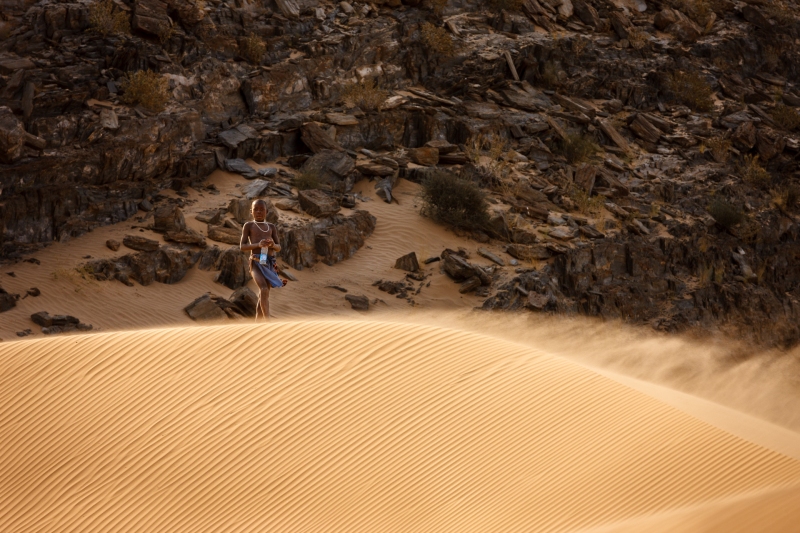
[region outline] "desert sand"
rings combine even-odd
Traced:
[[[420,216],[416,185],[402,180],[396,189],[400,204],[382,203],[368,182],[356,184],[362,203],[378,220],[375,232],[353,258],[333,266],[321,264],[294,274],[299,280],[272,294],[273,323],[257,325],[235,321],[201,326],[193,323],[181,309],[205,291],[227,296],[231,291],[213,281],[214,273],[194,269],[176,285],[133,286],[82,279],[74,269],[89,258],[114,256],[103,244],[131,233],[162,239],[131,219],[52,246],[33,256],[41,262],[3,266],[3,287],[18,294],[35,285],[43,295],[23,299],[0,320],[0,530],[4,531],[167,531],[400,531],[627,531],[800,531],[800,400],[795,359],[769,353],[731,360],[728,347],[676,337],[667,338],[610,323],[469,312],[482,299],[465,294],[434,265],[424,267],[430,281],[410,304],[373,288],[375,279],[402,280],[403,272],[392,268],[397,257],[414,250],[421,259],[451,248],[465,247],[476,264],[490,264],[475,252],[482,245],[501,255],[501,248],[464,239]],[[220,195],[191,190],[185,210],[188,225],[204,232],[194,213],[227,204],[245,179],[219,171],[211,179]],[[95,327],[95,332],[45,338],[29,319],[31,312],[74,314]],[[333,285],[378,301],[366,316],[353,310]],[[18,341],[13,333],[27,328],[35,334]]]
[[[800,523],[800,461],[744,440],[573,362],[522,345],[467,331],[398,322],[331,319],[106,333],[3,343],[0,368],[0,530],[5,531],[671,531],[795,531]]]

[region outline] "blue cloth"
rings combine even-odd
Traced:
[[[267,256],[267,264],[265,265],[261,264],[257,259],[252,259],[251,262],[253,268],[257,268],[262,275],[270,284],[274,288],[280,288],[284,286],[282,281],[278,276],[276,270],[276,259],[271,256]]]

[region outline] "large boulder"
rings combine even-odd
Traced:
[[[365,243],[365,238],[374,231],[376,220],[368,211],[358,210],[354,214],[338,223],[330,226],[315,236],[315,247],[320,260],[326,264],[331,265],[342,261],[354,255]]]
[[[344,152],[333,150],[321,150],[309,159],[302,165],[301,170],[304,173],[315,174],[320,181],[335,184],[344,180],[355,168],[355,160]]]
[[[209,293],[198,298],[185,307],[184,310],[190,318],[196,321],[219,320],[228,317],[223,308],[218,305],[217,299]]]
[[[248,264],[248,260],[249,252],[243,252],[236,246],[223,251],[219,258],[218,266],[220,271],[216,277],[215,281],[224,285],[231,289],[237,289],[244,286],[250,278]]]
[[[175,205],[167,205],[159,207],[155,210],[153,228],[155,231],[166,232],[179,232],[186,229],[186,225],[185,218],[181,209]]]
[[[170,19],[167,13],[167,4],[158,0],[135,0],[134,5],[134,12],[131,25],[133,30],[136,30],[160,37],[167,34],[171,27]]]
[[[229,300],[235,307],[239,309],[244,316],[253,317],[256,315],[258,301],[258,297],[252,290],[245,286],[243,286],[235,290],[230,296]]]
[[[127,285],[131,285],[134,280],[144,286],[157,282],[167,284],[174,284],[183,279],[201,256],[201,252],[193,252],[182,247],[170,246],[161,246],[153,251],[143,251],[111,259],[100,259],[85,264],[97,280],[117,279]]]
[[[5,289],[0,288],[0,312],[8,311],[10,309],[16,306],[16,302],[18,298],[18,295],[11,294],[4,290]]]
[[[241,240],[241,232],[235,229],[219,225],[214,225],[208,224],[207,237],[214,241],[232,245],[238,245]]]
[[[340,206],[335,200],[322,191],[317,189],[311,189],[300,191],[298,195],[301,208],[310,215],[317,217],[329,217],[339,212]]]
[[[23,125],[8,107],[2,106],[0,109],[0,163],[11,164],[20,158],[25,141],[25,131]]]

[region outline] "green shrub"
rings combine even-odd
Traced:
[[[169,87],[168,80],[160,74],[150,71],[139,71],[128,75],[126,79],[121,84],[123,92],[122,98],[123,102],[134,105],[138,104],[147,109],[154,111],[162,111],[169,98],[168,87]]]
[[[601,149],[590,137],[579,134],[571,134],[565,139],[560,141],[556,149],[557,153],[564,156],[569,163],[574,164],[586,161]]]
[[[130,34],[130,24],[128,14],[122,10],[115,10],[112,0],[98,0],[89,5],[89,19],[90,27],[98,33],[104,36],[111,34]]]
[[[727,229],[729,229],[742,222],[745,218],[745,216],[741,209],[726,201],[721,199],[715,199],[708,207],[707,209],[709,213],[719,225]]]
[[[435,221],[463,229],[478,229],[485,228],[488,223],[488,206],[484,194],[476,184],[443,170],[435,170],[424,180],[422,190],[423,212]]]
[[[710,86],[703,76],[695,72],[675,71],[668,74],[667,83],[668,90],[677,101],[687,106],[696,111],[711,111],[713,108],[713,92]]]

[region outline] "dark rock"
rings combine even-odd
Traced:
[[[310,122],[303,125],[301,131],[301,138],[304,144],[315,154],[325,150],[344,151],[344,149],[339,143],[332,139],[328,133],[318,124],[313,122]]]
[[[225,170],[236,173],[241,174],[243,177],[251,179],[258,177],[258,172],[243,159],[236,159],[227,159],[224,164]]]
[[[187,228],[181,231],[169,231],[164,234],[164,238],[166,241],[194,245],[198,246],[202,248],[206,247],[206,240],[200,233],[195,230],[190,228]]]
[[[145,199],[139,203],[139,207],[142,211],[149,212],[153,210],[154,208],[153,204],[149,201],[149,200]]]
[[[10,108],[4,106],[0,106],[0,163],[12,163],[19,159],[22,155],[22,151],[25,143],[25,130],[22,123],[16,118]]]
[[[305,162],[301,169],[303,172],[316,174],[321,181],[334,184],[343,181],[355,168],[355,161],[347,153],[333,150],[321,150]]]
[[[126,235],[123,239],[123,244],[127,247],[139,251],[144,251],[149,252],[158,250],[160,246],[159,242],[154,240],[139,236]]]
[[[234,291],[230,296],[229,301],[238,308],[242,315],[249,317],[255,317],[257,309],[258,299],[255,293],[246,286],[242,286]]]
[[[41,295],[41,291],[37,287],[33,287],[27,290],[27,295],[33,297],[37,297]]]
[[[442,252],[441,257],[443,261],[443,269],[447,275],[456,281],[465,281],[475,276],[479,278],[482,284],[489,285],[491,280],[485,272],[479,267],[472,265],[456,252],[447,248]]]
[[[12,294],[0,288],[0,312],[5,312],[16,306],[16,302],[18,298],[18,295]]]
[[[214,269],[218,261],[221,251],[219,247],[215,245],[208,247],[202,252],[197,264],[198,269],[205,271]]]
[[[153,230],[161,232],[180,232],[186,230],[186,225],[184,216],[182,211],[179,207],[172,205],[159,207],[155,210],[154,217]]]
[[[434,166],[438,164],[439,160],[439,153],[438,149],[430,147],[423,147],[419,148],[409,148],[408,151],[410,159],[415,163],[424,166]]]
[[[459,289],[459,293],[464,294],[473,291],[482,285],[481,280],[478,276],[472,276],[460,285]]]
[[[195,219],[201,222],[212,225],[218,225],[221,219],[225,212],[225,210],[219,209],[209,209],[201,212],[196,215]]]
[[[196,321],[217,320],[224,319],[228,316],[225,312],[218,304],[216,300],[211,297],[213,296],[209,293],[198,298],[185,307],[184,310],[190,318]]]
[[[665,31],[668,27],[677,22],[680,18],[679,14],[674,10],[670,8],[665,8],[655,14],[654,21],[654,25],[657,29],[661,31]]]
[[[490,251],[482,247],[477,250],[479,255],[493,262],[499,266],[505,266],[505,261]]]
[[[153,251],[143,251],[133,254],[128,254],[112,259],[101,259],[90,262],[85,265],[94,274],[97,279],[116,279],[127,285],[132,286],[132,279],[145,286],[156,282],[168,284],[174,284],[184,278],[188,271],[198,260],[201,254],[197,252],[193,252],[182,247],[170,246],[161,246]]]
[[[326,217],[334,215],[340,211],[340,206],[335,200],[320,190],[316,189],[311,189],[298,192],[298,198],[302,209],[309,214],[316,217]]]
[[[394,268],[404,270],[410,272],[415,272],[419,271],[420,267],[416,255],[413,251],[397,259]]]
[[[352,257],[364,244],[367,236],[371,235],[375,228],[376,218],[366,211],[358,210],[348,217],[334,220],[333,224],[329,225],[314,236],[314,246],[319,259],[326,264],[331,265]]]
[[[166,34],[170,29],[171,25],[170,20],[167,14],[167,4],[158,0],[135,0],[134,5],[133,16],[131,22],[131,29],[141,31],[156,36],[161,36]]]
[[[215,281],[224,285],[231,289],[236,289],[245,285],[250,278],[248,261],[249,252],[243,252],[237,247],[231,247],[221,253],[218,262],[219,274],[215,277]]]
[[[344,194],[340,202],[341,207],[345,208],[352,209],[356,207],[356,200],[354,195],[350,194]]]
[[[519,260],[525,261],[534,260],[546,260],[553,256],[550,251],[545,247],[540,245],[511,244],[506,247],[506,252],[513,257]]]
[[[344,297],[350,304],[352,309],[360,311],[365,311],[369,310],[369,299],[365,296],[358,296],[349,294]]]
[[[51,316],[47,312],[41,311],[31,315],[31,320],[36,324],[43,327],[48,327],[53,325],[53,320]]]
[[[113,251],[118,251],[121,245],[122,244],[118,241],[113,239],[110,239],[106,241],[106,247]]]
[[[16,332],[16,335],[19,337],[25,337],[33,334],[32,330],[30,329],[24,329],[26,330]]]

